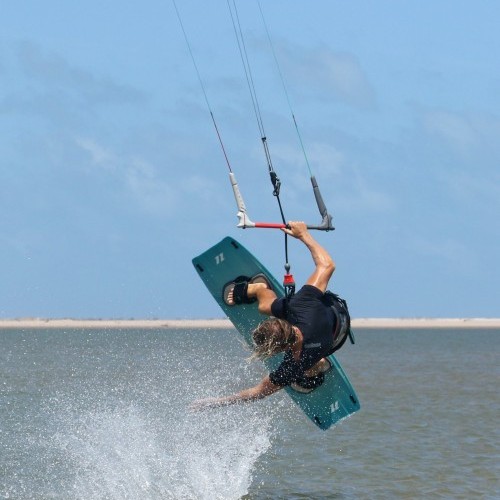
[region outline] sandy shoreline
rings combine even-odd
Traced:
[[[132,320],[110,319],[93,319],[87,320],[69,319],[21,318],[19,319],[0,319],[0,329],[11,329],[52,328],[81,329],[86,328],[119,329],[132,328],[143,329],[147,328],[158,329],[177,329],[181,328],[192,329],[209,329],[232,328],[232,325],[228,319],[188,319],[176,320],[160,319],[147,320],[142,319]],[[500,328],[500,318],[359,318],[351,320],[353,328],[371,328],[375,329],[400,328]]]

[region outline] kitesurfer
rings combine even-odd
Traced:
[[[289,386],[300,392],[309,392],[320,385],[324,379],[324,374],[330,367],[327,356],[342,346],[349,332],[350,322],[346,303],[327,290],[329,281],[335,269],[335,263],[327,251],[313,238],[304,222],[289,222],[288,227],[283,229],[287,234],[303,242],[311,253],[315,266],[313,272],[301,289],[289,299],[278,297],[261,274],[252,278],[240,277],[225,287],[224,299],[228,305],[233,306],[258,301],[259,313],[272,316],[259,324],[252,334],[254,349],[253,357],[261,359],[269,358],[280,352],[284,352],[284,359],[278,368],[265,377],[255,386],[226,397],[202,399],[192,404],[196,410],[261,399]]]

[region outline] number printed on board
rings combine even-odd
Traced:
[[[215,256],[215,260],[216,264],[217,265],[221,264],[224,260],[224,255],[221,251],[221,253]]]

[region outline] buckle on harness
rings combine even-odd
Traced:
[[[283,280],[283,284],[285,291],[285,295],[287,299],[291,298],[294,294],[295,290],[295,282],[292,274],[286,273]]]
[[[283,284],[285,292],[285,297],[287,301],[294,295],[295,291],[295,282],[293,276],[290,272],[290,266],[288,262],[286,262],[285,265],[285,273],[283,281]]]

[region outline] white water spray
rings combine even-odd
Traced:
[[[269,419],[257,413],[239,408],[220,410],[203,414],[188,414],[185,419],[174,422],[165,415],[163,422],[158,416],[146,415],[137,407],[131,406],[100,412],[93,412],[63,422],[63,427],[54,437],[54,443],[64,454],[68,470],[74,478],[71,486],[73,498],[84,499],[187,499],[238,499],[247,493],[251,484],[253,471],[258,459],[270,447],[269,432]]]

